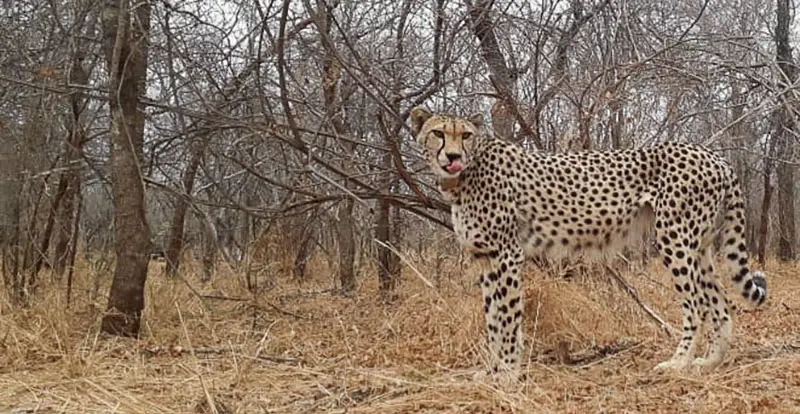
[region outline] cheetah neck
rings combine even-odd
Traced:
[[[460,180],[458,177],[453,177],[449,178],[439,178],[439,186],[442,191],[451,191],[458,187]]]

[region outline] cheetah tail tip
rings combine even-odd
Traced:
[[[753,286],[752,293],[750,293],[750,297],[752,301],[758,305],[760,305],[765,301],[767,297],[767,282],[766,275],[761,271],[753,271],[751,278]]]

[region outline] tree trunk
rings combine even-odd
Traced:
[[[396,278],[392,271],[392,257],[394,253],[384,246],[391,246],[391,203],[382,197],[378,201],[378,216],[376,228],[376,239],[382,244],[378,246],[379,286],[381,297],[385,300],[392,300],[392,296],[397,284]]]
[[[46,97],[33,95],[27,99],[24,115],[23,140],[17,156],[22,160],[17,175],[20,181],[20,191],[14,194],[19,197],[18,236],[17,277],[18,281],[16,297],[21,305],[28,305],[38,286],[38,268],[46,257],[43,248],[49,248],[49,236],[52,229],[53,214],[51,209],[44,207],[53,205],[46,191],[50,174],[38,174],[56,166],[49,165],[45,151],[48,133],[47,123],[50,118],[45,109],[49,101]],[[44,81],[40,76],[34,76],[34,81]]]
[[[357,285],[355,270],[356,238],[355,237],[355,221],[353,216],[354,204],[354,200],[349,198],[342,202],[337,213],[338,224],[337,231],[339,250],[339,278],[342,294],[346,296],[350,295],[355,292]]]
[[[13,301],[19,303],[24,302],[24,278],[20,276],[21,248],[20,244],[21,214],[21,195],[22,181],[21,176],[13,176],[5,183],[0,182],[3,190],[0,194],[2,198],[3,228],[3,250],[2,265],[4,285]],[[8,159],[8,163],[4,163],[3,168],[8,168],[8,171],[19,171],[19,165],[14,161],[18,158],[12,155]]]
[[[205,230],[203,234],[203,252],[202,261],[203,273],[201,279],[202,282],[208,282],[212,280],[216,270],[216,266],[218,246],[217,244],[218,238],[218,233],[211,220],[206,220]]]
[[[730,127],[732,145],[741,148],[749,148],[756,144],[754,139],[757,135],[749,124],[742,121],[746,101],[743,86],[735,80],[730,83],[731,90],[730,105],[730,118],[734,124]],[[747,250],[751,252],[758,251],[758,243],[761,229],[756,226],[757,221],[751,197],[744,197],[745,204],[746,226],[745,233]],[[738,177],[744,194],[751,194],[753,191],[751,183],[753,172],[748,163],[749,155],[747,151],[736,151],[733,155],[733,166]]]
[[[103,317],[101,327],[103,332],[124,336],[138,336],[144,303],[144,294],[149,258],[147,253],[150,242],[150,233],[146,217],[144,185],[140,164],[143,155],[144,115],[138,108],[138,100],[145,93],[150,14],[151,6],[149,2],[140,2],[133,11],[128,0],[106,0],[102,16],[103,38],[103,47],[109,75],[109,102],[112,120],[111,137],[111,149],[112,190],[115,212],[115,242],[116,264],[107,307],[108,313]]]
[[[67,280],[67,295],[66,300],[67,307],[69,307],[71,302],[72,290],[74,275],[75,261],[77,253],[77,245],[78,241],[83,198],[81,193],[78,190],[76,204],[76,214],[73,222],[72,239],[70,242],[70,246],[69,255],[66,267],[68,269]]]
[[[787,125],[782,127],[782,132],[775,138],[780,139],[781,153],[781,160],[777,160],[778,164],[776,169],[778,192],[778,220],[779,224],[777,257],[783,261],[791,261],[796,260],[796,235],[795,212],[794,165],[784,161],[793,159],[793,145],[794,133],[783,128],[791,128]]]
[[[87,103],[87,99],[83,94],[73,93],[70,97],[71,114],[68,138],[65,142],[65,163],[66,169],[61,178],[64,182],[65,188],[60,208],[57,215],[57,227],[54,257],[54,273],[57,279],[62,279],[76,247],[74,242],[78,238],[72,233],[76,227],[74,223],[77,218],[77,204],[79,200],[81,184],[80,166],[83,158],[83,146],[86,140],[86,134],[82,115]],[[86,85],[88,81],[88,74],[83,65],[83,52],[77,52],[73,58],[72,67],[69,74],[70,83],[74,85]]]
[[[760,264],[764,265],[766,261],[766,255],[768,244],[768,237],[771,203],[774,187],[772,184],[772,175],[774,167],[774,161],[776,145],[776,139],[772,135],[767,143],[766,154],[764,158],[763,179],[763,186],[764,190],[761,212],[759,228],[758,259]],[[774,129],[778,128],[779,111],[775,111],[773,118],[775,125]]]
[[[181,256],[185,243],[184,237],[185,229],[185,219],[186,213],[189,207],[189,197],[193,189],[196,174],[206,146],[204,140],[194,139],[191,144],[191,157],[188,165],[182,176],[181,182],[183,195],[177,198],[170,227],[170,234],[165,255],[166,257],[166,271],[169,276],[173,276],[177,274],[180,266]]]
[[[758,258],[759,263],[763,266],[766,261],[766,253],[768,241],[769,213],[773,188],[770,182],[771,169],[764,169],[764,193],[762,205],[760,226],[759,231]]]
[[[390,301],[394,299],[394,292],[397,287],[400,277],[399,259],[394,251],[386,246],[396,247],[393,226],[395,222],[392,218],[392,203],[385,197],[380,197],[378,201],[378,216],[376,222],[376,233],[375,237],[378,242],[378,261],[379,283],[381,296],[384,301]],[[399,147],[400,143],[395,137],[399,136],[402,125],[396,123],[391,133],[382,127],[385,140],[392,146]],[[393,177],[382,186],[382,191],[390,197],[396,188]],[[393,166],[393,155],[390,150],[384,154],[382,164],[388,167]],[[381,124],[385,123],[381,120]]]
[[[314,250],[316,239],[316,224],[313,219],[313,213],[311,218],[312,219],[303,226],[299,245],[296,253],[292,271],[294,279],[300,282],[304,281],[306,277],[307,264],[315,249]]]
[[[206,132],[200,135],[191,137],[190,148],[190,160],[181,177],[182,195],[178,196],[173,212],[165,256],[167,261],[166,270],[168,275],[174,276],[179,270],[184,247],[186,243],[185,236],[185,218],[189,208],[196,175],[209,143],[212,137],[212,133]],[[252,62],[224,85],[220,99],[213,104],[214,112],[223,112],[227,105],[231,102],[231,98],[245,85],[250,77],[258,75],[263,60],[259,59]],[[183,129],[190,130],[200,130],[207,129],[204,125],[206,121],[199,121]],[[170,75],[175,77],[172,58],[167,62],[170,66]],[[167,32],[168,38],[167,47],[172,48],[171,32]],[[176,91],[174,98],[177,104],[179,99]],[[172,82],[177,84],[176,79]]]
[[[65,273],[70,251],[70,242],[73,238],[71,232],[74,227],[72,223],[75,218],[75,206],[80,189],[80,183],[77,171],[69,170],[63,173],[62,179],[64,183],[64,190],[60,205],[53,205],[57,210],[57,217],[55,221],[57,222],[55,248],[53,256],[53,265],[54,275],[57,280],[61,280]]]
[[[777,134],[774,138],[778,140],[782,160],[778,161],[776,170],[778,190],[779,230],[778,248],[777,255],[780,260],[791,261],[796,259],[796,235],[794,197],[795,193],[794,188],[794,140],[798,133],[797,123],[794,117],[795,98],[792,89],[797,78],[791,48],[789,43],[790,29],[793,11],[790,0],[777,0],[777,21],[775,33],[777,62],[780,69],[778,85],[791,90],[786,96],[780,113]]]
[[[38,273],[47,259],[47,252],[49,251],[52,238],[52,234],[55,227],[56,217],[68,188],[68,181],[65,173],[60,179],[58,188],[51,204],[50,213],[43,233],[41,237],[41,244],[36,253],[32,267],[31,276],[35,281],[38,277]]]
[[[516,122],[516,113],[515,102],[517,74],[508,66],[500,48],[498,40],[494,30],[494,24],[490,15],[492,1],[480,0],[476,3],[468,2],[467,5],[469,14],[473,27],[474,34],[479,41],[481,53],[490,73],[490,79],[498,95],[498,101],[492,106],[491,113],[492,126],[495,134],[498,138],[509,141],[513,141]]]
[[[329,7],[325,2],[318,0],[316,6],[316,15],[315,24],[321,36],[321,40],[325,53],[323,60],[322,75],[323,80],[322,89],[326,113],[326,121],[333,132],[338,136],[345,136],[347,132],[341,109],[341,98],[339,94],[339,87],[342,69],[331,36],[331,19]],[[356,243],[354,209],[354,202],[353,198],[346,198],[339,207],[337,214],[337,222],[336,233],[338,238],[339,252],[339,261],[338,276],[342,294],[346,296],[352,295],[357,288],[355,265]],[[355,168],[351,160],[354,150],[354,143],[340,140],[339,144],[348,156],[342,163],[342,168],[350,174],[355,173]],[[345,183],[346,190],[351,186]]]
[[[400,242],[403,236],[402,229],[404,228],[403,223],[403,217],[400,210],[395,206],[393,206],[391,212],[391,228],[390,239],[394,247],[398,249],[401,249]],[[401,266],[400,257],[396,254],[393,253],[390,258],[389,267],[388,265],[389,271],[393,276],[395,280],[400,280],[401,272]],[[390,194],[397,194],[401,191],[400,187],[401,187],[399,180],[395,179],[390,185]]]
[[[18,140],[0,135],[3,140],[2,161],[3,166],[2,195],[3,211],[7,217],[5,238],[7,251],[4,260],[4,278],[12,300],[17,304],[25,306],[30,305],[30,300],[35,293],[38,285],[38,268],[46,257],[42,248],[48,248],[49,239],[44,239],[52,229],[53,214],[50,208],[53,204],[47,191],[50,174],[45,172],[55,168],[54,164],[48,163],[47,152],[48,123],[54,122],[48,109],[52,102],[45,94],[32,94],[24,99],[22,106],[22,133]],[[42,75],[34,74],[31,81],[37,83],[47,81]]]

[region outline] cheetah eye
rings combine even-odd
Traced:
[[[468,140],[472,138],[473,137],[473,133],[469,132],[463,132],[462,135],[462,139],[464,140]]]
[[[442,139],[444,139],[444,135],[443,131],[439,130],[433,130],[431,131],[437,138]]]

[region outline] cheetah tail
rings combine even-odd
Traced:
[[[732,277],[733,282],[739,287],[742,297],[753,305],[757,306],[763,303],[767,297],[767,281],[765,275],[760,271],[751,271],[749,267],[748,254],[745,241],[745,211],[744,202],[738,180],[733,179],[726,200],[726,210],[722,232],[722,241],[721,252],[723,253],[726,266]]]

